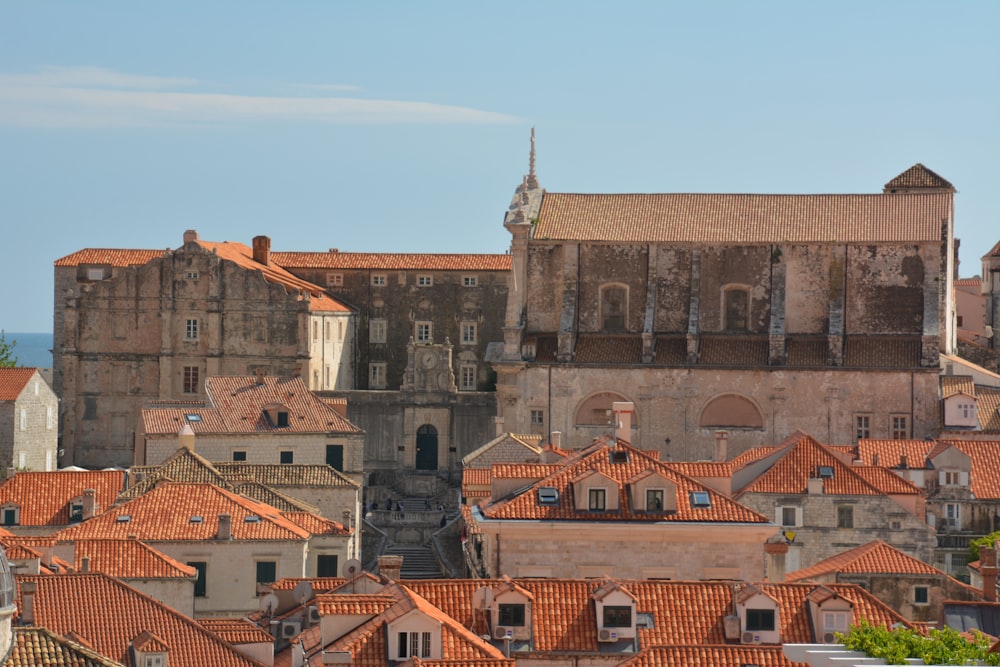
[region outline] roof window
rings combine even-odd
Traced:
[[[692,491],[690,494],[690,503],[692,508],[707,508],[711,507],[711,499],[709,493],[706,491]]]
[[[116,522],[121,523],[127,523],[131,521],[131,516],[129,515],[118,515],[120,516],[116,517]]]
[[[193,413],[187,413],[183,416],[185,416],[186,421],[194,423],[202,421],[201,415]]]
[[[261,523],[261,518],[256,515],[247,515],[244,519],[244,523]]]
[[[629,455],[628,451],[620,450],[611,450],[609,457],[610,463],[629,463]]]
[[[827,466],[823,465],[818,467],[818,477],[828,479],[834,478],[834,468],[831,466]]]
[[[194,515],[190,517],[190,523],[195,524],[199,524],[203,523],[203,517],[199,515]]]
[[[538,490],[538,500],[540,504],[556,504],[559,499],[559,494],[557,489],[553,487],[540,487]]]

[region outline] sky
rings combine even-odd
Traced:
[[[52,330],[53,261],[85,247],[177,249],[187,228],[206,240],[244,242],[266,234],[277,251],[506,252],[510,246],[502,217],[528,166],[530,130],[535,127],[538,180],[553,192],[876,193],[892,178],[919,161],[956,185],[956,234],[961,240],[961,276],[977,275],[980,259],[1000,238],[1000,4],[997,0],[789,2],[660,1],[350,2],[62,2],[7,0],[0,4],[0,215],[5,242],[0,269],[0,330],[47,333]]]

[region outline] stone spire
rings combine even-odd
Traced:
[[[529,162],[529,173],[526,182],[527,187],[531,189],[536,189],[540,186],[536,178],[535,169],[536,152],[535,145],[535,129],[533,126],[531,129],[530,149]]]

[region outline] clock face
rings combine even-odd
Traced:
[[[426,369],[431,369],[435,367],[437,363],[437,359],[435,355],[431,352],[426,352],[420,356],[420,364]]]

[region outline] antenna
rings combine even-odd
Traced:
[[[493,601],[494,597],[492,589],[486,586],[483,586],[476,590],[472,597],[472,606],[474,610],[480,611],[484,612],[489,609]]]
[[[311,583],[308,581],[302,581],[297,584],[293,590],[293,598],[300,606],[313,597],[313,592]]]

